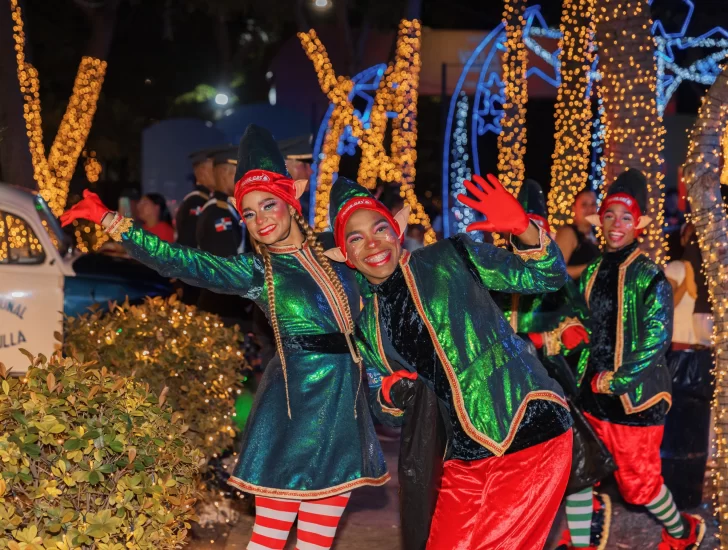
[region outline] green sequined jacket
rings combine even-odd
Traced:
[[[547,400],[568,408],[561,389],[549,376],[536,357],[527,351],[525,343],[516,335],[491,298],[489,290],[523,293],[540,293],[558,290],[567,280],[566,268],[559,249],[542,230],[539,248],[512,253],[489,244],[476,242],[466,235],[458,235],[410,253],[404,252],[400,261],[409,291],[426,326],[449,381],[459,421],[467,435],[497,456],[502,456],[511,444],[529,402],[537,400]],[[381,338],[377,295],[367,301],[358,323],[366,343],[360,347],[367,361],[382,377],[391,373]],[[392,415],[401,415],[402,411],[385,407],[378,392],[381,409]]]
[[[617,330],[610,393],[619,397],[625,413],[629,415],[643,412],[664,400],[669,406],[671,402],[671,380],[666,364],[665,355],[669,348],[672,335],[673,302],[671,288],[658,266],[637,248],[620,264],[617,286]],[[580,280],[580,290],[588,305],[602,258],[595,259],[585,270]],[[580,365],[578,376],[580,385],[592,383],[585,378],[586,362]],[[593,331],[593,323],[587,322],[587,328]]]

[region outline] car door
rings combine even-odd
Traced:
[[[18,350],[25,349],[35,355],[41,353],[49,357],[58,345],[53,332],[62,332],[63,288],[64,278],[58,262],[58,257],[48,234],[33,211],[28,213],[12,211],[10,207],[2,207],[0,211],[0,360],[16,374],[25,372],[29,362]]]

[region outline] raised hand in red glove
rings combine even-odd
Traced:
[[[611,394],[610,385],[611,381],[613,377],[613,373],[605,371],[598,374],[593,377],[590,384],[593,393],[598,394]]]
[[[64,227],[71,223],[75,220],[80,219],[88,220],[100,225],[105,215],[112,211],[101,202],[98,195],[88,190],[84,190],[83,195],[83,199],[76,204],[63,214],[60,218],[61,223]]]
[[[392,374],[382,379],[381,393],[387,404],[393,405],[394,403],[392,399],[391,392],[392,388],[395,384],[403,379],[416,380],[418,377],[417,373],[409,371],[405,369],[401,369],[396,371]]]
[[[574,349],[583,343],[589,343],[589,336],[585,328],[580,325],[572,325],[562,331],[561,338],[562,343],[566,349],[570,350]]]
[[[477,200],[462,194],[457,195],[458,200],[465,205],[485,215],[486,220],[472,223],[467,227],[467,231],[507,232],[516,235],[520,235],[528,229],[530,222],[523,208],[515,197],[507,191],[495,176],[487,174],[487,182],[481,177],[477,175],[473,176],[473,182],[465,180],[464,184],[469,193],[473,195]]]

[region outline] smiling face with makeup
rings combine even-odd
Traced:
[[[615,203],[608,206],[602,218],[602,226],[608,252],[613,252],[621,249],[633,243],[636,237],[636,228],[637,222],[630,210],[620,203]]]
[[[292,245],[300,245],[303,240],[303,236],[297,223],[293,223],[292,214],[295,210],[283,200],[270,193],[262,191],[251,191],[242,198],[242,217],[248,231],[253,239],[263,244]]]
[[[399,237],[396,231],[381,213],[367,209],[360,209],[353,213],[346,223],[345,230],[345,239],[347,260],[373,284],[380,284],[390,277],[397,267],[402,251]]]

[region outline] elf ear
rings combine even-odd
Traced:
[[[330,259],[339,263],[343,263],[347,261],[346,257],[339,247],[335,247],[325,251],[324,254],[326,256]]]
[[[598,214],[593,214],[585,217],[586,220],[592,225],[598,227],[602,227],[602,225],[600,217]]]
[[[301,179],[294,182],[295,192],[296,199],[298,199],[302,196],[306,189],[309,183],[309,181],[305,179]]]
[[[394,218],[400,229],[399,237],[401,237],[406,231],[411,210],[410,206],[406,205],[394,216]]]
[[[644,215],[639,218],[639,220],[636,229],[642,229],[644,228],[652,222],[652,218],[650,216]]]

